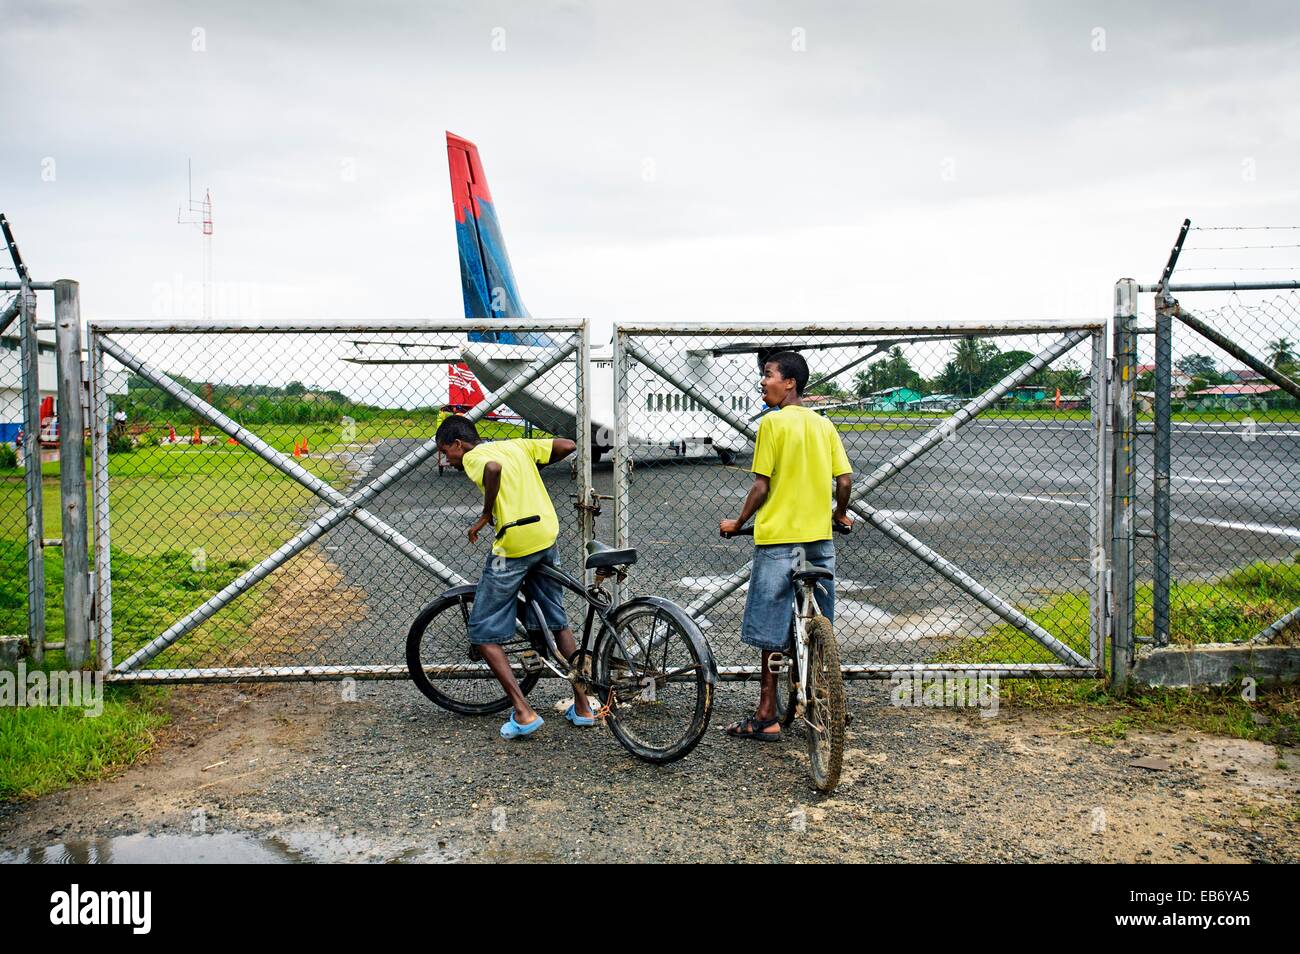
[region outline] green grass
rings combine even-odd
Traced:
[[[164,706],[167,691],[158,687],[106,687],[102,714],[88,718],[81,709],[68,707],[0,708],[0,801],[35,798],[80,782],[96,780],[132,764],[153,748],[157,730],[169,721]],[[56,658],[48,661],[52,665],[62,662]]]
[[[203,445],[141,446],[109,458],[115,659],[122,660],[211,596],[298,531],[317,496],[246,450],[222,438]],[[152,747],[156,730],[166,722],[167,687],[109,687],[102,716],[86,719],[80,711],[41,707],[0,709],[0,800],[35,797],[78,782],[101,777],[137,760]],[[288,454],[305,438],[310,452],[297,463],[340,490],[352,477],[343,453],[383,439],[429,439],[437,427],[433,418],[389,416],[359,423],[346,435],[341,424],[259,425],[253,431],[275,448]],[[262,582],[161,654],[152,665],[179,667],[238,664],[246,651],[257,661],[267,661],[267,647],[252,645],[253,625],[267,604],[270,582]],[[23,474],[19,468],[0,469],[0,634],[27,632]],[[47,642],[62,641],[62,550],[45,550]],[[45,537],[61,537],[59,462],[42,465]],[[478,425],[482,436],[498,439],[522,435],[521,426],[488,420]],[[47,653],[46,668],[63,665],[61,651]],[[194,551],[202,547],[207,561],[202,571],[195,569]],[[177,429],[182,440],[193,431]]]
[[[1135,686],[1122,696],[1112,693],[1104,682],[1088,679],[1009,679],[1000,683],[1001,704],[1031,707],[1075,707],[1107,715],[1107,721],[1088,730],[1093,741],[1105,744],[1124,737],[1129,729],[1179,726],[1227,736],[1271,742],[1292,742],[1300,736],[1300,686],[1257,691],[1256,701],[1242,699],[1240,686],[1185,689],[1163,689]],[[1247,639],[1300,603],[1300,562],[1295,559],[1276,563],[1258,562],[1225,575],[1217,581],[1176,584],[1171,587],[1170,645],[1221,643]],[[930,661],[958,665],[975,663],[1060,663],[1059,659],[1034,640],[1009,624],[999,624],[981,636],[969,638],[937,655]],[[1086,591],[1059,594],[1034,607],[1019,606],[1026,615],[1080,654],[1088,656],[1089,604]],[[1138,636],[1151,636],[1150,612],[1139,613]],[[1151,585],[1142,585],[1136,595],[1138,607],[1151,606]],[[1256,716],[1268,716],[1262,724]]]

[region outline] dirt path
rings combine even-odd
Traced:
[[[320,833],[364,847],[349,856],[365,860],[417,857],[475,860],[856,861],[1300,861],[1300,751],[1188,732],[1133,733],[1109,746],[1090,741],[1086,712],[1002,709],[997,719],[981,719],[975,711],[894,708],[880,686],[853,685],[846,776],[834,797],[822,797],[810,788],[799,738],[776,745],[732,742],[719,727],[744,711],[752,687],[723,687],[708,738],[686,761],[659,770],[632,760],[605,730],[576,731],[546,709],[548,724],[536,738],[509,744],[496,737],[497,719],[465,719],[436,710],[407,683],[357,685],[355,701],[347,701],[339,685],[187,688],[175,691],[176,720],[152,758],[115,779],[0,810],[0,849],[46,844],[72,838],[140,832],[185,833],[197,826],[289,839]],[[561,701],[558,684],[543,683],[534,696],[548,706]],[[1154,770],[1133,765],[1144,757],[1162,760]]]

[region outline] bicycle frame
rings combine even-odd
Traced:
[[[603,598],[608,595],[600,585],[602,580],[611,576],[624,575],[616,571],[608,573],[597,571],[596,582],[589,586],[584,585],[560,569],[542,564],[531,572],[543,574],[582,599],[587,605],[581,641],[578,646],[576,659],[587,660],[589,652],[594,657],[593,625],[598,617],[602,629],[608,629],[636,678],[640,678],[640,667],[636,660],[644,652],[648,662],[649,654],[655,647],[653,640],[645,646],[638,646],[636,652],[628,645],[619,629],[612,622],[612,617],[625,608],[640,603],[670,612],[670,605],[657,596],[639,596],[616,605]],[[584,681],[605,697],[613,686],[596,683],[594,665],[587,673],[582,670],[581,663],[576,667],[564,663],[553,634],[546,624],[539,605],[533,600],[531,605],[536,616],[543,624],[541,629],[549,656],[540,656],[541,662],[559,677],[571,682]],[[683,674],[681,670],[661,674],[668,682]],[[643,686],[643,691],[653,692],[653,686]]]
[[[613,687],[594,683],[594,664],[588,673],[582,672],[582,662],[595,653],[592,638],[593,623],[599,617],[602,630],[608,629],[629,666],[639,675],[639,670],[634,661],[636,657],[611,619],[619,611],[638,604],[654,607],[670,616],[682,612],[673,603],[654,596],[634,597],[615,606],[601,582],[611,577],[626,578],[625,567],[598,568],[595,573],[595,582],[587,586],[557,567],[543,564],[533,568],[530,572],[544,575],[583,600],[587,607],[581,641],[576,650],[577,668],[565,661],[536,601],[529,602],[535,616],[540,623],[547,654],[539,656],[540,661],[557,676],[572,683],[583,681],[599,690],[611,691]],[[498,542],[506,532],[514,527],[538,522],[539,516],[530,516],[506,524],[496,530],[495,538]],[[650,652],[656,647],[653,635],[645,647],[637,647],[644,651],[648,663]],[[669,681],[683,672],[679,670],[661,675]],[[530,640],[529,648],[519,654],[524,657],[533,650]],[[710,686],[714,684],[716,676],[711,674],[708,680]],[[653,686],[645,686],[643,690],[653,693]]]
[[[794,632],[792,641],[795,654],[795,664],[798,674],[796,685],[797,714],[807,722],[806,710],[807,706],[806,688],[810,663],[806,628],[808,622],[821,612],[814,593],[815,585],[809,581],[796,584],[793,604],[794,612]]]

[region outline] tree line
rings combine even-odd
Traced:
[[[887,388],[906,387],[923,394],[949,394],[966,398],[979,394],[1033,358],[1033,353],[1021,350],[1001,350],[994,342],[974,337],[965,337],[955,342],[948,359],[936,375],[927,379],[914,367],[901,346],[896,345],[888,350],[884,357],[855,374],[849,391],[835,381],[821,383],[811,388],[811,392],[837,397],[864,397]],[[1067,363],[1058,368],[1042,368],[1021,383],[1025,386],[1039,386],[1054,392],[1058,387],[1062,394],[1076,394],[1084,389],[1088,376],[1076,365]]]

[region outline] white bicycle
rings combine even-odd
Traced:
[[[814,784],[820,791],[832,791],[839,783],[842,767],[846,720],[846,704],[838,647],[831,622],[821,612],[814,592],[819,581],[834,579],[830,570],[810,565],[806,560],[791,573],[794,586],[793,658],[776,652],[769,656],[769,667],[777,676],[777,712],[783,729],[790,727],[798,718],[804,725]],[[753,528],[748,526],[726,536],[752,536]],[[850,530],[835,522],[835,532],[847,534]]]

